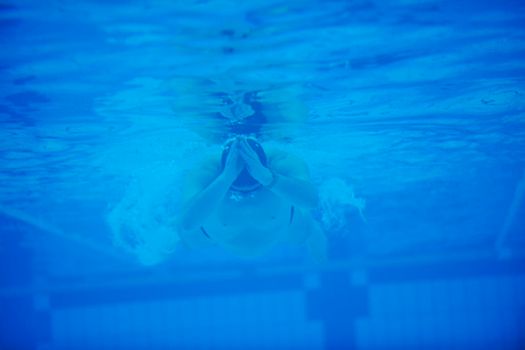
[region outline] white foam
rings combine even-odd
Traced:
[[[343,180],[338,178],[330,178],[322,182],[319,189],[321,222],[326,232],[336,231],[345,228],[348,224],[348,218],[352,211],[358,212],[363,221],[366,221],[363,213],[366,203],[364,199],[356,197],[353,188]]]
[[[118,246],[137,256],[142,264],[151,265],[161,262],[170,253],[174,250],[179,239],[175,226],[175,222],[180,205],[179,201],[180,195],[180,172],[173,171],[173,165],[168,163],[161,163],[147,169],[142,169],[136,173],[128,186],[122,199],[108,213],[107,220],[112,232],[114,243]]]

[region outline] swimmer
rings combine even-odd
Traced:
[[[303,161],[284,152],[275,150],[266,153],[261,144],[251,137],[238,136],[225,143],[221,157],[206,160],[187,175],[186,183],[183,189],[183,209],[178,221],[179,233],[182,242],[191,247],[196,247],[213,243],[224,247],[242,256],[255,256],[263,254],[279,243],[306,243],[315,260],[323,261],[326,256],[326,237],[309,212],[317,205],[318,197],[317,188],[311,183],[307,166]]]

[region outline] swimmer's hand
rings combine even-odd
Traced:
[[[250,146],[245,138],[238,140],[240,150],[240,154],[244,161],[246,167],[248,171],[253,178],[264,186],[266,186],[272,182],[274,176],[270,170],[262,164],[257,154]]]
[[[240,154],[240,145],[239,147],[240,141],[236,139],[231,146],[231,148],[227,158],[225,164],[222,174],[227,180],[233,182],[238,176],[244,167],[244,163],[243,159]]]

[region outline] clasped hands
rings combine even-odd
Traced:
[[[273,173],[265,166],[261,162],[258,155],[247,142],[246,137],[240,136],[235,139],[231,145],[225,164],[223,175],[233,182],[238,176],[244,168],[245,168],[252,177],[258,182],[265,186],[269,185],[273,180]]]

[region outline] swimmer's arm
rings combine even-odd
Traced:
[[[218,161],[215,159],[210,158],[201,163],[201,165],[197,167],[192,171],[188,172],[187,181],[184,187],[183,200],[183,208],[179,216],[178,225],[180,229],[188,231],[196,228],[204,222],[220,203],[228,191],[236,176],[231,172],[220,171]]]
[[[274,156],[270,161],[270,169],[275,177],[271,186],[271,190],[299,207],[310,209],[315,207],[318,202],[318,192],[316,188],[311,182],[307,165],[300,159],[287,154],[282,153]]]
[[[274,178],[274,184],[271,188],[271,191],[288,200],[298,207],[307,208],[313,208],[317,205],[318,199],[318,193],[316,188],[308,181],[293,177],[287,176],[276,171],[274,171],[275,180]]]
[[[219,204],[222,199],[226,194],[231,184],[233,182],[222,174],[215,178],[212,182],[201,191],[191,198],[183,210],[180,219],[180,227],[186,231],[191,230],[201,225]]]

